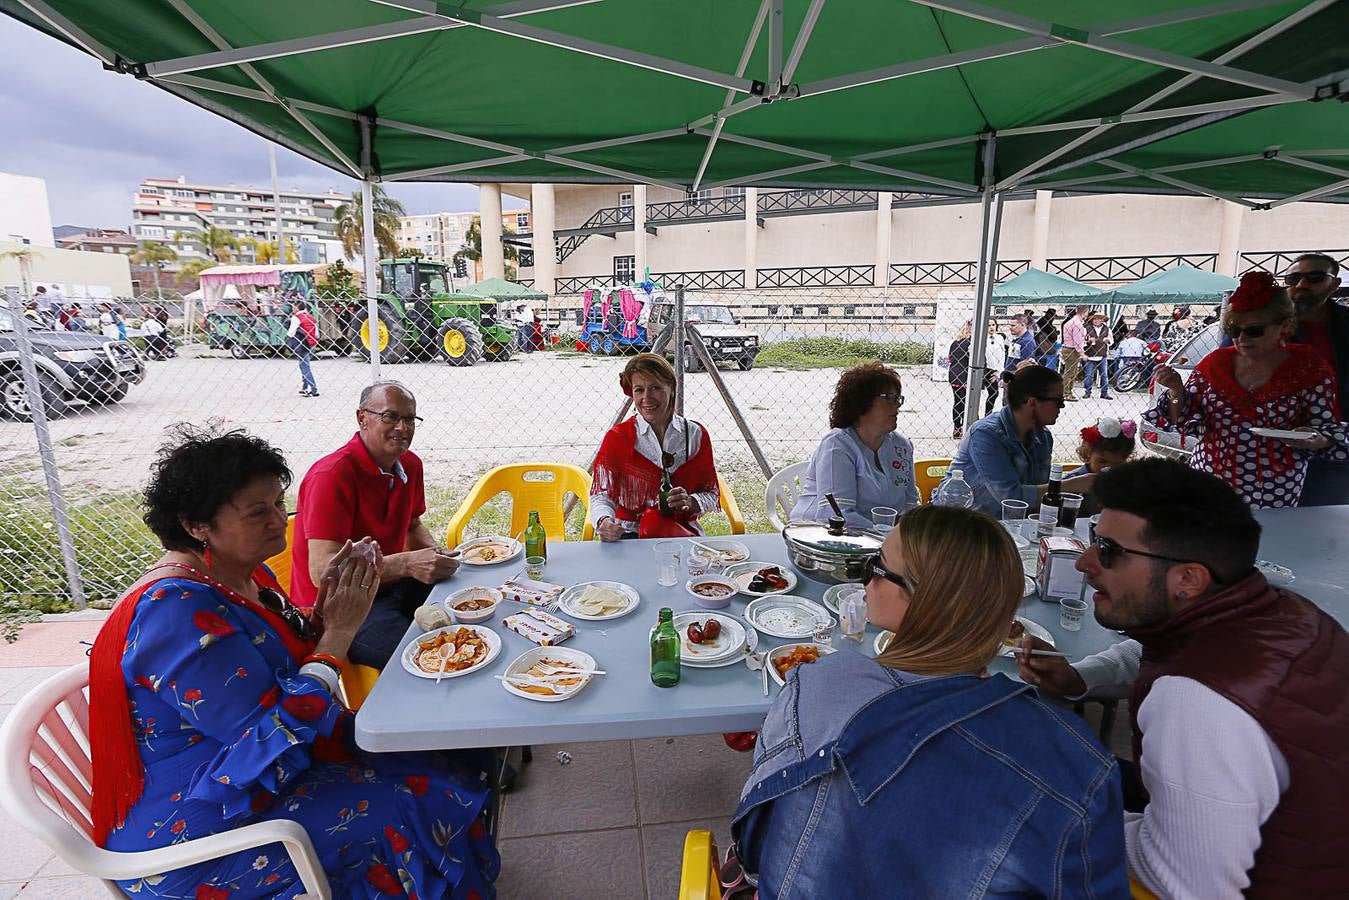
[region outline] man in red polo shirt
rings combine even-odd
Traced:
[[[349,658],[356,663],[384,668],[411,623],[412,613],[424,602],[434,584],[451,576],[459,567],[458,555],[439,546],[421,520],[425,507],[422,461],[409,450],[417,423],[416,400],[410,390],[396,382],[381,382],[363,389],[356,414],[359,430],[347,444],[315,463],[301,481],[292,545],[293,566],[292,597],[297,605],[310,608],[317,598],[317,583],[329,561],[347,541],[373,536],[384,555],[382,582],[365,622],[350,647]]]

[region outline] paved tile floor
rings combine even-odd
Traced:
[[[731,816],[752,757],[727,749],[719,734],[680,738],[536,746],[532,763],[522,769],[516,789],[505,796],[499,840],[503,872],[498,885],[501,900],[671,900],[676,897],[684,836],[690,828],[712,828],[722,849],[727,845]],[[52,900],[103,896],[99,883],[72,870],[42,844],[4,817],[0,821],[0,900]],[[83,656],[74,628],[57,631],[39,626],[41,637],[19,655],[31,631],[17,644],[0,648],[0,722],[30,688]],[[1111,744],[1115,753],[1128,756],[1128,716],[1122,704]],[[1088,707],[1088,719],[1095,727],[1098,708]]]

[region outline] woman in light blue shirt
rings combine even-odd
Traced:
[[[898,373],[878,361],[850,367],[840,376],[830,408],[830,429],[814,452],[804,478],[801,496],[791,513],[791,518],[825,522],[833,514],[824,494],[832,494],[844,513],[848,525],[872,528],[871,508],[879,506],[895,508],[901,515],[920,503],[913,470],[913,447],[909,440],[895,431],[898,411],[903,402],[902,387]]]

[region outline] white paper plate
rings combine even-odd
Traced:
[[[1253,434],[1261,437],[1277,439],[1302,440],[1306,440],[1312,436],[1310,433],[1290,430],[1279,429],[1260,427],[1252,427],[1248,430]]]
[[[722,553],[722,558],[716,561],[723,565],[728,565],[749,560],[751,555],[748,546],[739,541],[729,539],[705,538],[696,538],[697,543]],[[696,545],[691,544],[691,552],[707,558],[707,553]]]
[[[674,614],[673,622],[681,642],[681,663],[687,665],[703,665],[720,664],[743,655],[743,649],[746,644],[746,628],[737,618],[716,612],[702,610],[693,610]],[[721,633],[715,641],[692,644],[687,636],[687,627],[694,622],[702,623],[710,619],[717,619],[721,625]]]
[[[835,616],[841,616],[839,605],[840,599],[846,592],[854,590],[865,591],[864,585],[856,583],[835,584],[824,591],[823,602],[826,608]]]
[[[464,565],[477,566],[491,566],[500,564],[516,558],[523,553],[524,547],[523,543],[512,538],[498,535],[488,535],[463,542],[455,548],[460,554],[460,560]],[[488,561],[469,559],[469,552],[474,548],[488,543],[499,543],[511,549],[508,553]]]
[[[813,637],[814,623],[828,621],[832,624],[833,620],[822,606],[806,598],[787,594],[760,598],[750,602],[745,611],[745,618],[754,628],[769,636],[793,640]]]
[[[503,672],[503,676],[519,675],[527,671],[540,660],[545,658],[562,661],[569,666],[592,671],[599,668],[596,660],[589,654],[573,648],[562,646],[532,647],[514,659]],[[568,688],[560,688],[561,692],[553,695],[531,693],[504,679],[501,683],[506,691],[529,700],[541,702],[560,702],[573,698],[583,690],[594,680],[594,676],[584,678],[579,685]]]
[[[719,660],[712,662],[697,661],[681,658],[681,666],[685,668],[720,668],[740,663],[751,653],[756,652],[760,638],[758,632],[741,621],[740,623],[745,635],[745,644],[739,651]]]
[[[761,592],[750,590],[748,586],[759,570],[773,566],[773,563],[750,561],[735,564],[727,567],[723,574],[738,584],[740,593],[750,597],[759,597],[783,594],[795,588],[798,580],[796,575],[783,566],[776,566],[787,583],[785,587]]]
[[[564,590],[558,598],[558,611],[577,619],[592,621],[604,621],[620,618],[634,611],[639,605],[640,597],[636,589],[625,583],[601,580],[578,583]],[[628,605],[619,611],[605,615],[595,615],[582,613],[576,610],[573,605],[591,585],[610,589],[624,595],[628,600]]]
[[[1042,626],[1026,617],[1016,615],[1015,620],[1021,623],[1029,634],[1044,641],[1052,647],[1057,646],[1051,634]],[[892,631],[884,630],[879,633],[874,642],[875,655],[880,655],[888,646],[894,635]],[[1016,654],[1013,647],[1004,645],[998,655],[1011,658]]]
[[[457,624],[433,630],[420,635],[405,647],[402,656],[403,668],[414,676],[435,680],[438,676],[433,672],[425,672],[416,665],[413,657],[420,651],[420,647],[439,634],[447,632],[451,633],[461,628],[477,632],[481,635],[488,647],[488,653],[484,658],[472,666],[458,671],[446,671],[441,677],[447,679],[461,676],[477,671],[492,662],[500,652],[502,645],[500,636],[491,629],[481,625],[469,624]]]
[[[770,678],[780,686],[785,685],[785,679],[779,675],[777,668],[773,663],[774,658],[788,654],[796,647],[801,646],[818,648],[822,657],[834,652],[833,648],[811,642],[803,642],[783,645],[774,649],[767,654],[764,663],[768,668]]]

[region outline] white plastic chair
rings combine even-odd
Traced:
[[[0,728],[0,804],[13,820],[47,844],[69,865],[101,880],[113,896],[126,898],[113,880],[138,879],[278,842],[286,849],[310,900],[331,900],[331,890],[306,831],[299,823],[287,820],[262,822],[162,848],[138,852],[116,852],[99,848],[92,840],[92,767],[89,747],[88,662],[72,667],[48,679],[21,699]]]
[[[809,460],[787,466],[772,476],[766,485],[765,502],[767,517],[777,531],[781,531],[785,525],[785,519],[779,516],[778,503],[782,504],[784,516],[789,517],[801,493],[801,482],[809,465]]]

